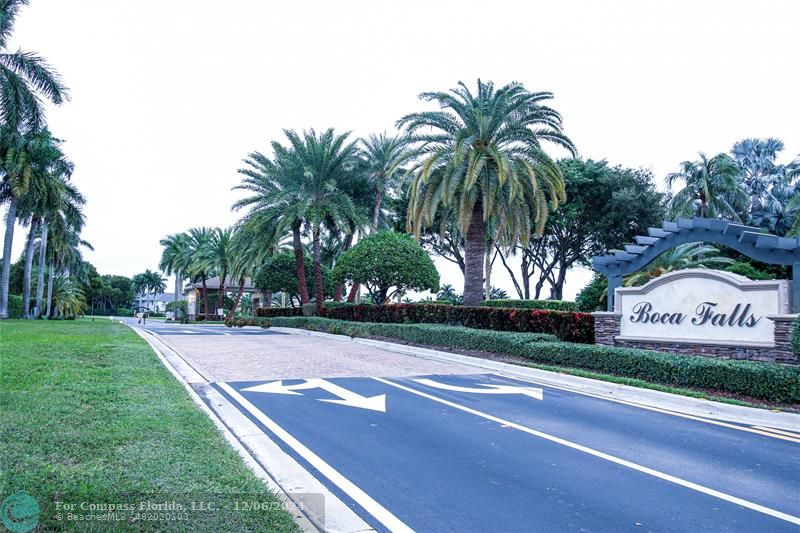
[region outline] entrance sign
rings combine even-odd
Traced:
[[[774,322],[766,317],[790,313],[789,282],[782,280],[756,281],[728,272],[703,269],[686,269],[663,275],[640,287],[616,288],[615,310],[620,316],[619,340],[626,341],[709,344],[765,347],[774,346]]]

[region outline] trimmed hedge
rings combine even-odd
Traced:
[[[480,306],[485,307],[508,308],[535,309],[556,311],[577,312],[578,308],[576,303],[571,301],[555,300],[540,300],[508,299],[496,299],[494,300],[487,300],[480,303]]]
[[[8,318],[13,319],[18,319],[23,318],[23,300],[21,296],[17,295],[9,294],[8,297]]]
[[[271,321],[274,326],[303,328],[360,337],[369,336],[385,336],[430,345],[452,348],[475,349],[521,356],[540,364],[580,368],[672,386],[694,387],[741,394],[780,403],[800,403],[800,368],[757,362],[723,360],[696,356],[688,356],[628,348],[549,341],[540,335],[487,331],[437,325],[403,324],[357,323],[313,317],[295,318],[276,318]]]
[[[800,317],[795,321],[792,338],[792,342],[793,350],[796,355],[800,356]]]
[[[354,337],[377,336],[396,338],[412,343],[442,346],[451,348],[505,353],[525,344],[539,342],[558,342],[557,337],[548,334],[534,333],[513,333],[434,324],[402,324],[358,323],[314,317],[280,317],[271,320],[273,326],[282,327],[292,327],[322,331]]]
[[[256,316],[262,318],[267,318],[279,316],[302,316],[302,308],[298,307],[272,307],[268,308],[256,308]]]
[[[475,307],[444,305],[392,304],[383,306],[369,305],[361,305],[332,308],[325,310],[325,316],[329,318],[361,322],[388,323],[430,323],[463,326],[473,328],[529,333],[544,333],[556,335],[559,339],[572,342],[594,343],[594,320],[592,314],[542,310]]]
[[[234,318],[232,319],[225,319],[224,324],[228,327],[260,326],[258,327],[267,328],[271,326],[271,320],[267,318]]]

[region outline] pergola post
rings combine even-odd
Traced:
[[[614,312],[615,289],[621,286],[622,276],[618,274],[614,274],[607,277],[608,281],[607,300],[607,312]]]

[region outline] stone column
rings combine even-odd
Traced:
[[[794,353],[791,341],[794,323],[800,315],[795,314],[789,315],[767,315],[767,318],[774,322],[774,358],[775,362],[789,364],[799,364],[798,358]]]
[[[615,346],[615,337],[620,334],[621,314],[612,312],[592,312],[594,318],[595,336],[595,344]]]

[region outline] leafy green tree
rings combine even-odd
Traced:
[[[267,293],[284,292],[288,294],[292,303],[295,299],[301,305],[300,289],[293,254],[287,253],[280,253],[267,259],[258,270],[254,279],[254,285],[261,291]],[[324,292],[326,296],[332,294],[334,285],[330,269],[323,264],[323,280]],[[306,275],[304,279],[307,284],[312,282],[313,263],[309,257],[304,257]]]
[[[777,158],[784,148],[783,142],[774,138],[765,139],[744,139],[734,144],[731,153],[740,170],[741,178],[740,182],[744,192],[749,198],[747,209],[741,218],[749,223],[762,227],[775,234],[782,236],[788,233],[796,221],[800,194],[800,158],[788,164],[778,164]]]
[[[607,303],[607,279],[603,274],[595,273],[592,279],[578,294],[575,301],[579,312],[584,312],[605,311]]]
[[[675,183],[683,182],[683,187],[672,197],[669,209],[671,215],[677,217],[698,217],[720,218],[742,222],[741,216],[746,210],[748,199],[739,179],[739,168],[734,160],[726,154],[719,154],[711,158],[700,152],[700,159],[696,161],[686,161],[682,163],[680,171],[667,175],[667,184],[671,189]]]
[[[605,161],[565,159],[558,162],[564,178],[568,201],[549,216],[543,233],[540,237],[532,236],[527,245],[518,245],[510,250],[498,249],[502,263],[509,273],[520,299],[539,298],[544,284],[550,284],[552,299],[562,300],[567,273],[577,264],[590,267],[591,257],[605,253],[610,249],[620,248],[625,242],[631,242],[636,234],[646,234],[648,227],[660,225],[664,215],[664,195],[657,191],[650,171],[608,165]],[[508,253],[520,255],[520,264],[517,276],[507,260]]]
[[[414,239],[407,235],[388,231],[382,231],[363,239],[342,255],[334,268],[334,278],[338,281],[346,281],[365,285],[375,297],[376,303],[382,304],[394,294],[407,292],[409,290],[423,291],[427,290],[436,291],[439,286],[439,275],[430,257]],[[389,292],[393,286],[395,291]]]
[[[559,168],[541,146],[545,141],[575,152],[572,142],[563,134],[560,115],[544,103],[553,97],[550,92],[529,92],[520,83],[513,83],[496,90],[493,84],[478,80],[475,94],[462,83],[452,91],[423,93],[420,98],[438,103],[442,110],[413,113],[401,118],[397,125],[407,127],[413,141],[425,142],[424,154],[417,166],[410,193],[407,229],[418,237],[424,229],[432,226],[438,209],[448,209],[465,239],[465,271],[464,304],[477,305],[483,297],[483,271],[487,240],[492,241],[498,236],[508,245],[518,240],[526,243],[531,233],[543,231],[549,210],[565,200],[563,179]],[[490,223],[494,224],[497,235],[488,235],[487,230]]]

